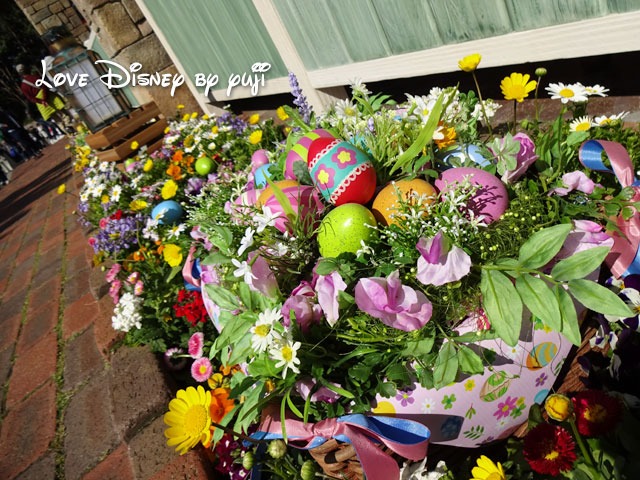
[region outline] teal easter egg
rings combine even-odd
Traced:
[[[367,243],[376,233],[375,227],[377,226],[376,220],[372,212],[364,206],[354,203],[347,203],[334,209],[325,216],[321,222],[317,237],[320,253],[324,257],[336,257],[342,253],[355,253],[362,248],[361,241]]]
[[[210,158],[206,157],[202,157],[197,160],[195,164],[195,168],[198,174],[202,176],[209,174],[213,166],[213,162]]]
[[[370,157],[365,153],[350,143],[343,140],[330,138],[320,138],[313,141],[309,149],[308,162],[309,170],[313,183],[327,201],[337,206],[350,203],[366,204],[373,196],[376,186],[376,174]]]
[[[557,345],[551,342],[543,342],[533,348],[527,357],[526,361],[526,365],[529,370],[536,370],[542,368],[550,363],[553,358],[557,355],[558,349]]]
[[[293,166],[296,161],[302,161],[306,165],[308,162],[308,150],[313,141],[319,138],[335,138],[332,134],[326,130],[322,129],[316,129],[306,134],[300,138],[287,154],[285,165],[284,174],[284,179],[298,180],[295,175],[293,170]]]
[[[260,188],[264,187],[267,183],[267,177],[271,180],[271,176],[269,173],[269,168],[275,164],[269,163],[261,166],[256,169],[254,176],[254,184],[256,188]]]
[[[183,215],[183,210],[180,204],[175,201],[171,200],[167,200],[160,203],[153,208],[151,216],[154,220],[162,214],[162,218],[158,219],[160,224],[173,224],[177,222]]]

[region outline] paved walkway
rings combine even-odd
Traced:
[[[0,479],[58,479],[119,480],[212,478],[211,465],[196,452],[180,457],[165,445],[162,416],[174,391],[171,381],[165,377],[157,357],[144,348],[118,348],[121,339],[110,326],[113,305],[101,269],[90,269],[93,252],[74,214],[77,197],[72,196],[81,184],[81,176],[72,177],[71,163],[64,140],[47,148],[43,156],[25,162],[14,170],[11,183],[0,191]],[[65,181],[70,194],[58,195],[55,189]]]

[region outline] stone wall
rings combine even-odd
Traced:
[[[66,26],[69,31],[77,38],[83,41],[89,36],[89,31],[80,14],[70,0],[16,0],[17,5],[22,9],[37,31],[41,35],[47,30],[55,26]]]

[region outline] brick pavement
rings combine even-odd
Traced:
[[[0,479],[122,479],[143,480],[214,478],[209,461],[194,451],[182,457],[166,446],[161,418],[175,389],[164,373],[157,357],[145,348],[118,348],[122,337],[111,329],[112,302],[107,293],[103,271],[90,268],[93,253],[74,213],[81,177],[72,175],[71,161],[62,141],[47,148],[43,156],[28,161],[14,169],[11,183],[0,191]],[[59,196],[55,189],[64,182],[69,193]]]

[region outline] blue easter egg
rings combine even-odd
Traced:
[[[174,224],[181,218],[183,214],[183,210],[180,204],[172,200],[167,200],[160,203],[153,208],[151,215],[154,219],[161,214],[163,210],[166,210],[163,215],[159,222],[161,224]]]
[[[470,159],[478,165],[478,166],[483,167],[490,165],[490,161],[483,157],[479,148],[475,145],[470,144],[470,145],[459,146],[454,149],[447,151],[441,162],[444,169],[453,167],[452,160],[456,159],[460,162],[462,162]]]
[[[263,165],[256,169],[254,176],[254,181],[255,187],[260,188],[264,187],[267,183],[267,176],[270,180],[272,175],[269,174],[268,169],[275,164],[269,163],[264,165]]]

